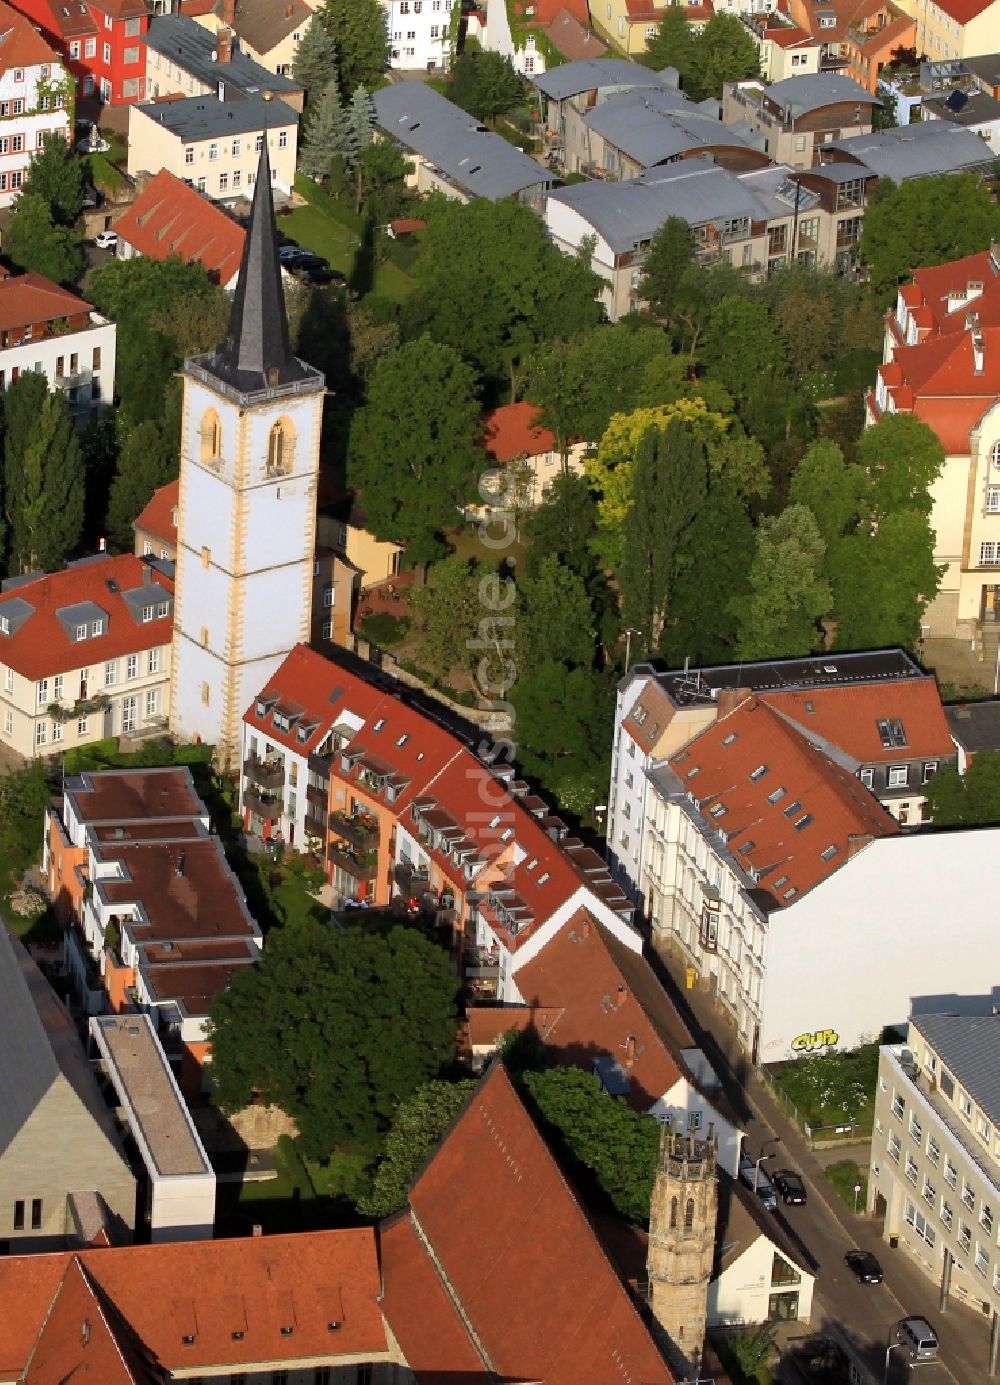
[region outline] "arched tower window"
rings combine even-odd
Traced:
[[[211,465],[218,466],[221,459],[221,425],[218,415],[211,409],[204,414],[200,428],[201,461]]]
[[[689,1198],[686,1203],[685,1209],[684,1226],[685,1231],[689,1231],[693,1230],[695,1211],[695,1204],[694,1199]]]
[[[669,1225],[672,1230],[677,1228],[678,1218],[678,1198],[675,1196],[671,1198],[670,1209],[670,1220]]]
[[[294,429],[290,419],[282,418],[269,429],[266,471],[267,477],[277,477],[289,474],[292,470],[294,449]]]

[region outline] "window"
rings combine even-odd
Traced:
[[[927,1143],[927,1156],[929,1161],[937,1168],[940,1161],[940,1146],[938,1140],[933,1136],[929,1136]]]
[[[977,1134],[987,1145],[990,1143],[992,1135],[992,1127],[989,1121],[980,1113],[977,1117],[976,1126]]]
[[[940,1215],[943,1225],[949,1230],[952,1228],[954,1215],[952,1205],[944,1198],[942,1198]]]
[[[975,1206],[975,1192],[967,1179],[963,1176],[962,1185],[962,1202],[969,1210],[973,1210]]]
[[[78,736],[83,737],[87,735],[88,731],[88,720],[85,716],[78,719],[77,730]]]
[[[142,623],[148,623],[152,621],[154,616],[154,608],[151,604],[147,606],[143,606],[141,610],[141,619]]]
[[[91,636],[94,637],[100,636],[103,632],[104,621],[102,617],[91,622]]]
[[[266,467],[267,475],[271,477],[287,475],[291,468],[291,440],[285,427],[281,422],[276,422],[270,430],[268,442],[268,451]]]
[[[229,181],[229,176],[228,172],[222,172],[219,176],[219,191],[224,192],[228,191]]]
[[[25,1204],[23,1200],[16,1200],[14,1206],[14,1212],[13,1229],[16,1231],[23,1230],[25,1225]]]
[[[57,720],[52,722],[52,741],[55,743],[60,742],[63,738],[63,726],[61,722]]]
[[[989,541],[980,543],[980,555],[979,562],[980,566],[995,566],[1000,565],[1000,543],[993,541]]]
[[[121,728],[122,734],[129,734],[135,730],[136,721],[137,699],[134,695],[122,699],[122,713]]]
[[[962,1090],[959,1095],[959,1108],[963,1116],[967,1121],[971,1122],[973,1110],[973,1104],[971,1098]]]
[[[909,767],[906,765],[895,765],[889,767],[888,778],[888,785],[890,788],[899,787],[907,787],[909,780]]]
[[[219,146],[217,142],[212,142],[209,146],[208,156],[210,161],[217,161],[219,154]]]
[[[53,680],[53,700],[57,702],[62,700],[64,689],[64,675],[56,675]]]
[[[257,135],[255,139],[255,152],[260,153],[262,149],[263,145],[263,135]]]
[[[4,732],[7,736],[11,736],[13,731],[13,718],[12,713],[9,709],[5,710],[4,719]]]
[[[795,137],[794,147],[796,152],[805,152],[807,141],[805,136],[800,135]]]
[[[158,673],[160,668],[160,652],[159,648],[153,648],[148,651],[147,662],[147,672],[150,674]]]
[[[43,721],[39,721],[36,725],[35,743],[36,747],[44,746],[47,742],[47,722]]]
[[[896,1119],[901,1121],[903,1117],[905,1109],[905,1100],[898,1092],[894,1091],[891,1106],[892,1114]]]
[[[205,193],[207,188],[207,181],[204,176],[200,176],[197,180],[196,187],[199,192]]]
[[[104,670],[104,685],[109,686],[113,685],[117,682],[118,676],[118,665],[117,660],[111,660],[106,662]]]
[[[13,670],[8,666],[5,671],[5,690],[12,693],[14,685],[14,677]]]
[[[141,33],[141,20],[137,17],[126,20],[124,26],[124,33],[126,37],[138,37]]]
[[[931,1248],[936,1244],[936,1231],[929,1223],[924,1214],[916,1209],[911,1201],[907,1200],[905,1206],[904,1214],[906,1222],[913,1228],[918,1236]]]
[[[332,584],[325,587],[323,593],[323,604],[324,608],[329,608],[335,605],[335,590]]]
[[[325,620],[322,624],[322,639],[325,641],[331,641],[333,637],[333,620]]]
[[[74,61],[79,60],[81,48],[80,42],[78,41],[72,41],[69,46],[69,53],[70,59]]]
[[[909,1121],[909,1132],[912,1138],[918,1142],[922,1142],[922,1126],[919,1120],[913,1111],[911,1111]]]
[[[761,764],[752,771],[749,776],[751,781],[755,782],[766,775],[768,771],[768,766],[765,764]]]
[[[44,705],[48,702],[49,686],[48,679],[43,679],[38,681],[36,689],[36,701],[38,705]]]
[[[874,779],[874,770],[870,768],[860,770],[859,777],[864,786],[869,789],[873,789]]]
[[[903,747],[908,743],[902,722],[897,719],[881,719],[876,722],[882,747],[886,749]]]
[[[855,245],[860,239],[863,218],[859,216],[842,219],[837,226],[836,244],[838,248],[845,248]]]
[[[185,146],[184,153],[184,163],[189,166],[194,164],[194,148],[191,146]]]
[[[937,1199],[936,1188],[929,1178],[925,1174],[923,1182],[922,1196],[931,1206],[935,1205]]]
[[[992,1208],[985,1200],[982,1204],[980,1212],[980,1223],[987,1232],[992,1233],[994,1221],[994,1216]]]
[[[916,1161],[910,1153],[907,1153],[905,1164],[905,1174],[907,1179],[912,1183],[916,1184],[918,1173],[918,1167]]]
[[[968,1253],[971,1248],[971,1229],[959,1218],[957,1236],[958,1242],[962,1250]]]
[[[165,618],[169,613],[169,602],[166,601],[158,603],[156,611],[157,618]],[[161,550],[160,557],[166,560],[168,556],[166,550]]]
[[[103,60],[105,64],[110,64],[111,60],[111,45],[106,42],[103,45]]]
[[[278,136],[278,146],[281,150],[287,148],[288,144],[288,130],[280,130]]]
[[[989,1253],[981,1243],[977,1242],[975,1256],[975,1266],[978,1272],[986,1278],[989,1268],[990,1258]]]
[[[986,491],[986,513],[1000,513],[1000,486],[989,485]]]
[[[890,1131],[887,1143],[887,1151],[889,1155],[895,1162],[899,1162],[901,1146],[899,1138],[894,1131]]]
[[[950,1157],[946,1155],[945,1157],[943,1173],[945,1180],[951,1188],[957,1187],[957,1170]]]
[[[148,718],[155,717],[159,712],[159,702],[160,692],[158,688],[147,690],[145,697],[145,716]]]
[[[96,371],[100,370],[102,365],[101,354],[101,348],[98,346],[93,348],[92,353],[92,369]]]
[[[206,706],[210,704],[210,686],[207,682],[203,682],[201,686],[201,702]]]
[[[199,428],[201,461],[218,464],[220,460],[221,446],[221,426],[219,418],[214,410],[209,410],[203,417]]]

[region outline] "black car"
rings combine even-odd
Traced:
[[[804,1183],[800,1175],[790,1170],[781,1170],[771,1175],[771,1181],[779,1196],[786,1205],[804,1205],[807,1199],[806,1190]]]
[[[309,265],[300,271],[302,282],[311,286],[324,286],[334,282],[343,282],[343,276],[339,275],[327,266],[321,265]]]
[[[845,1255],[845,1262],[861,1283],[878,1284],[883,1281],[883,1272],[880,1264],[875,1255],[868,1251],[852,1250]]]
[[[287,242],[279,247],[278,255],[282,265],[289,268],[294,264],[305,258],[310,258],[315,253],[292,242]]]
[[[329,262],[325,258],[310,252],[306,252],[290,263],[285,262],[285,267],[298,276],[304,276],[311,271],[329,269]]]

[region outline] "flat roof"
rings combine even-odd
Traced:
[[[143,1013],[117,1016],[102,1016],[91,1019],[91,1032],[104,1059],[116,1091],[126,1110],[133,1133],[156,1174],[169,1176],[214,1174],[148,1016]]]
[[[148,921],[126,920],[126,926],[137,943],[191,939],[258,938],[259,930],[249,914],[237,882],[228,865],[218,838],[208,838],[171,847],[154,844],[130,844],[110,846],[94,852],[96,868],[118,861],[124,869],[125,879],[98,873],[92,885],[113,913],[115,904],[141,903]]]
[[[259,132],[265,129],[271,131],[297,125],[298,116],[288,105],[278,99],[266,103],[260,95],[248,96],[238,100],[220,100],[216,94],[205,94],[182,99],[149,103],[135,107],[139,112],[186,142]]]
[[[186,767],[127,770],[117,769],[84,773],[66,780],[64,791],[80,821],[85,824],[111,823],[122,824],[133,822],[147,824],[150,819],[187,819],[207,817],[207,809],[196,792],[190,770]]]
[[[704,704],[714,701],[716,691],[722,689],[755,691],[836,686],[903,679],[929,677],[903,649],[888,649],[856,653],[834,653],[809,657],[717,666],[705,668],[656,672],[648,665],[637,666],[628,676],[640,671],[654,678],[676,705]]]
[[[945,707],[945,715],[952,738],[967,752],[974,753],[985,751],[1000,750],[1000,699],[980,702],[955,704]]]

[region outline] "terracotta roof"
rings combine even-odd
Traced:
[[[967,24],[990,8],[995,0],[944,0],[944,4],[939,0],[939,6],[948,15],[960,24]]]
[[[674,1379],[601,1247],[593,1229],[514,1090],[501,1063],[492,1067],[411,1189],[409,1200],[415,1225],[431,1249],[436,1270],[453,1291],[497,1373],[505,1379],[543,1381],[548,1385],[602,1385],[628,1379],[648,1385],[673,1385]]]
[[[674,715],[675,707],[667,692],[654,679],[650,679],[635,701],[629,713],[623,720],[623,728],[645,755],[650,754]]]
[[[43,30],[67,40],[73,38],[96,34],[102,26],[84,3],[65,4],[60,0],[39,0],[38,9],[47,11],[48,21],[40,16],[39,22]]]
[[[307,1366],[335,1355],[352,1361],[387,1351],[386,1335],[378,1302],[381,1286],[373,1227],[228,1240],[189,1241],[50,1254],[3,1257],[0,1261],[0,1300],[6,1308],[0,1319],[0,1371],[4,1378],[20,1377],[69,1265],[78,1258],[96,1291],[110,1301],[152,1358],[173,1375],[226,1364],[233,1373],[263,1361]],[[69,1366],[61,1380],[87,1379],[74,1372],[87,1356],[79,1319],[73,1320],[73,1339],[64,1343],[58,1358]]]
[[[607,47],[588,26],[586,18],[580,19],[563,6],[548,25],[546,31],[549,39],[561,55],[570,61],[584,60],[588,58],[603,56],[607,51]]]
[[[15,67],[29,67],[34,65],[58,63],[60,59],[58,54],[43,38],[40,33],[26,17],[4,0],[0,0],[0,72]]]
[[[539,407],[527,402],[517,402],[497,408],[483,415],[484,433],[482,444],[488,456],[499,463],[506,464],[519,459],[551,452],[556,446],[555,435],[549,430],[538,425],[536,421],[541,413]]]
[[[105,558],[20,582],[0,595],[0,617],[16,620],[12,613],[23,609],[15,603],[28,603],[32,612],[6,636],[0,634],[0,660],[26,678],[38,679],[87,666],[94,668],[110,659],[170,644],[172,637],[173,580],[133,555]],[[57,613],[82,606],[98,608],[104,619],[103,633],[76,642]],[[155,606],[168,602],[168,614],[143,623],[132,612],[122,594],[142,588],[147,576],[153,578],[146,589]]]
[[[40,274],[29,272],[0,280],[0,330],[7,331],[30,324],[39,323],[93,311],[92,305]]]
[[[69,1260],[35,1344],[24,1379],[25,1385],[64,1385],[67,1381],[88,1382],[92,1385],[157,1385],[166,1379],[148,1359],[114,1309],[97,1290],[78,1257],[74,1255]]]
[[[589,24],[589,13],[587,0],[535,0],[532,16],[529,22],[531,27],[543,27],[552,22],[560,11],[565,10],[583,24]],[[515,13],[524,16],[531,0],[514,0]]]
[[[806,691],[762,692],[760,697],[796,725],[803,734],[822,749],[826,745],[844,751],[859,764],[898,761],[901,753],[910,758],[948,757],[955,752],[935,679],[928,677],[905,681]],[[878,723],[887,719],[901,720],[906,739],[904,747],[885,747]]]
[[[977,371],[971,331],[934,335],[914,345],[897,347],[892,362],[878,368],[893,397],[897,410],[915,413],[937,432],[947,455],[967,455],[969,451],[969,432],[1000,394],[1000,327],[983,326],[983,368]],[[903,390],[913,392],[910,397]]]
[[[867,840],[899,832],[898,824],[858,779],[819,751],[763,699],[754,695],[708,728],[668,761],[683,788],[694,800],[707,826],[721,835],[738,865],[774,899],[770,907],[788,905],[833,873]]]
[[[214,203],[166,169],[159,171],[134,202],[113,225],[117,234],[145,256],[162,261],[175,254],[188,263],[198,263],[224,288],[239,272],[246,232]]]
[[[133,529],[147,534],[170,546],[176,547],[177,537],[176,512],[179,501],[179,480],[175,480],[157,489],[146,506],[133,523]]]
[[[522,1034],[533,1027],[544,1042],[562,1013],[561,1007],[537,1007],[530,1005],[474,1005],[467,1010],[466,1029],[471,1048],[495,1048],[513,1030]]]
[[[670,1090],[684,1074],[676,1058],[624,976],[612,951],[608,934],[582,909],[530,960],[514,973],[514,980],[524,1000],[538,1012],[552,1011],[552,1021],[541,1036],[552,1054],[565,1064],[589,1068],[597,1056],[608,1056],[617,1063],[628,1086],[628,1101],[638,1109],[648,1110]],[[662,1017],[664,1027],[675,1019],[679,1035],[686,1031],[650,970],[650,977],[660,998],[658,1008],[671,1013]],[[654,989],[646,986],[644,999],[651,1000]],[[639,958],[641,966],[649,971],[648,963]]]
[[[100,823],[123,824],[138,819],[143,825],[164,820],[189,821],[207,814],[205,807],[195,791],[190,771],[186,768],[153,768],[130,770],[118,769],[84,774],[67,780],[64,791],[79,821],[89,824]]]
[[[150,13],[150,6],[146,0],[87,0],[94,9],[115,19],[123,19],[131,17],[148,17]]]
[[[763,36],[783,49],[787,49],[815,42],[809,33],[797,25],[782,24],[767,25]]]

